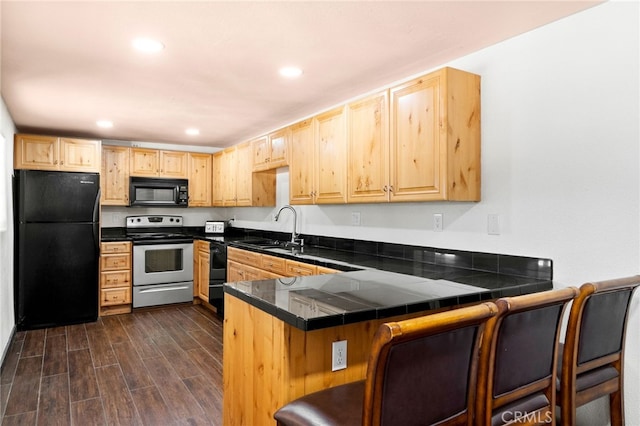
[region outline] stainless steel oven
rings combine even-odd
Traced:
[[[182,217],[170,216],[136,216],[127,218],[128,234],[133,241],[133,286],[132,303],[134,308],[175,303],[191,302],[193,298],[193,239],[178,232],[182,221]],[[167,223],[163,228],[162,223]]]

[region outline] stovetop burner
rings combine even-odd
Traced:
[[[146,215],[144,216],[128,216],[126,219],[126,235],[135,242],[146,241],[155,241],[192,240],[192,237],[181,232],[183,223],[182,216],[164,215]]]

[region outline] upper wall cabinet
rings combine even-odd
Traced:
[[[212,155],[203,153],[188,153],[189,187],[189,207],[206,207],[212,205]]]
[[[346,188],[347,170],[346,147],[345,108],[340,107],[333,110],[326,112],[315,117],[316,125],[315,150],[314,155],[315,160],[314,169],[315,175],[314,180],[315,204],[343,203],[347,202]]]
[[[480,76],[451,68],[445,68],[390,89],[390,180],[389,195],[391,201],[428,201],[435,200],[480,201]]]
[[[16,134],[14,142],[14,169],[49,170],[83,172],[92,172],[99,173],[101,164],[100,158],[101,150],[101,142],[97,140],[90,140],[70,138],[20,134]]]
[[[385,91],[351,103],[347,107],[348,169],[348,203],[372,203],[389,201],[389,154],[388,119],[389,115],[388,106],[388,91]]]
[[[346,144],[345,107],[340,107],[296,124],[290,127],[290,159],[289,163],[290,171],[290,204],[314,204],[345,203],[347,199],[346,194]]]
[[[101,184],[101,205],[112,205],[129,206],[129,156],[130,150],[128,147],[116,146],[102,146],[102,153]]]
[[[212,206],[224,206],[224,193],[225,185],[224,178],[223,161],[224,151],[218,151],[212,155],[212,180],[213,178],[212,187]]]
[[[160,177],[175,178],[188,178],[188,164],[187,153],[179,151],[168,151],[140,148],[131,148],[130,161],[130,176]]]
[[[220,153],[214,154],[214,189],[213,206],[275,206],[275,170],[252,172],[252,146],[248,141],[226,149]]]
[[[290,126],[290,151],[289,168],[290,190],[290,204],[313,204],[314,200],[314,138],[314,128],[312,119],[308,119]]]
[[[288,143],[289,129],[285,128],[270,134],[270,135],[261,137],[252,141],[251,144],[253,155],[253,171],[259,171],[273,169],[288,165]]]

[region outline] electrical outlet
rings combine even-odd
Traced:
[[[337,341],[332,343],[332,371],[342,370],[347,368],[347,343],[346,339],[341,341]]]
[[[356,226],[360,226],[361,224],[361,216],[360,212],[352,212],[351,215],[351,225]]]
[[[500,235],[500,228],[499,215],[497,214],[489,214],[488,216],[487,227],[487,231],[489,235]]]
[[[443,214],[434,214],[433,217],[433,231],[436,232],[442,232],[443,230]]]

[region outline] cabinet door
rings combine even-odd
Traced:
[[[210,253],[208,249],[208,243],[204,242],[204,248],[202,243],[200,246],[200,248],[197,252],[198,266],[198,276],[199,280],[197,285],[198,289],[198,296],[203,300],[209,302],[209,282],[210,260]]]
[[[45,136],[16,134],[15,138],[14,149],[14,169],[59,170],[59,143],[58,138]]]
[[[188,153],[189,173],[189,207],[204,207],[211,206],[212,189],[212,158],[211,154],[192,153]]]
[[[391,89],[391,163],[390,167],[392,191],[391,201],[414,201],[443,199],[443,185],[445,184],[446,172],[444,165],[446,151],[440,142],[444,140],[441,124],[443,118],[441,112],[441,80],[437,72]]]
[[[289,177],[290,179],[290,204],[313,204],[313,193],[314,189],[313,185],[314,153],[314,142],[313,121],[309,119],[291,126],[290,141]]]
[[[224,206],[224,183],[226,180],[223,173],[223,152],[218,152],[212,155],[212,173],[213,177],[212,188],[212,206]]]
[[[125,147],[111,146],[102,146],[102,153],[101,184],[101,205],[118,205],[125,206],[129,205],[129,148]]]
[[[389,148],[388,125],[388,91],[383,92],[349,104],[347,114],[348,153],[348,203],[362,203],[385,202],[389,200]]]
[[[269,168],[270,154],[269,139],[265,136],[251,141],[252,161],[252,170],[257,171],[265,170]]]
[[[316,135],[315,139],[316,147],[314,158],[315,158],[315,204],[345,203],[347,199],[346,194],[346,135],[344,107],[340,107],[316,117]]]
[[[179,178],[188,178],[188,166],[187,153],[178,151],[160,151],[160,176],[164,177]]]
[[[250,281],[256,281],[262,279],[261,276],[262,271],[256,268],[251,267],[243,264],[232,261],[227,261],[227,282]]]
[[[137,148],[131,148],[130,155],[130,176],[159,176],[159,150]]]
[[[270,155],[269,159],[270,167],[275,168],[288,165],[288,149],[289,129],[287,128],[273,133],[269,136]]]
[[[101,164],[101,142],[97,140],[88,140],[80,139],[60,138],[60,169],[65,171],[84,172],[92,172],[99,173]]]
[[[237,159],[236,152],[236,146],[223,150],[222,164],[223,190],[223,206],[235,206],[236,204],[237,171],[236,164]]]
[[[236,202],[235,206],[252,206],[252,152],[250,143],[243,143],[236,146]]]

